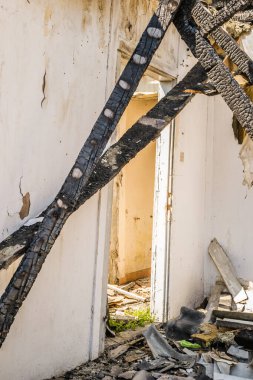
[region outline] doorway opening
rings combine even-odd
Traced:
[[[138,315],[142,315],[149,319],[150,315],[151,276],[152,254],[153,219],[156,163],[156,142],[152,142],[135,157],[121,172],[114,180],[113,189],[112,216],[110,242],[110,253],[108,287],[108,299],[110,318],[117,320],[133,320]],[[117,139],[121,137],[135,122],[158,103],[158,88],[159,82],[148,76],[144,76],[139,86],[120,121],[118,128]]]

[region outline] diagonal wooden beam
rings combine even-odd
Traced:
[[[13,277],[1,298],[0,303],[0,347],[4,341],[18,311],[29,292],[45,260],[68,217],[75,211],[78,206],[78,199],[90,176],[111,135],[137,87],[142,76],[149,64],[176,12],[182,0],[161,0],[157,9],[151,19],[126,67],[120,77],[115,87],[104,108],[79,154],[73,167],[67,177],[60,191],[55,199],[47,209],[43,220],[36,235]]]
[[[0,243],[0,270],[4,268],[5,269],[17,258],[21,256],[29,247],[33,237],[37,232],[41,223],[36,223],[35,225],[27,227],[28,226],[23,226],[9,237]],[[221,25],[232,15],[236,12],[238,8],[229,11],[230,13],[221,11],[219,18]],[[238,53],[238,60],[243,63],[240,65],[247,65],[245,56],[241,58],[241,49]],[[241,67],[242,71],[245,70],[245,74],[251,75],[249,74],[245,66]],[[81,194],[85,192],[86,186],[85,184],[82,187]],[[46,210],[38,217],[45,217]],[[198,2],[194,7],[192,12],[197,9]],[[240,5],[240,9],[244,7],[244,3]],[[208,23],[212,26],[213,19]],[[200,13],[207,10],[200,9]],[[198,17],[198,12],[195,12],[195,16]],[[88,180],[87,186],[91,185]],[[217,30],[215,29],[213,33]],[[201,20],[197,19],[201,22]],[[208,32],[210,31],[208,28]],[[228,50],[230,51],[230,47]]]
[[[139,123],[133,127],[115,144],[109,148],[99,160],[93,171],[87,184],[80,196],[78,202],[78,207],[104,186],[108,182],[112,180],[114,176],[118,174],[124,165],[150,141],[155,138],[154,129],[152,135],[144,134],[144,127]],[[218,94],[210,84],[203,84],[207,77],[201,65],[197,64],[180,83],[175,86],[145,117],[155,117],[159,114],[159,118],[163,117],[167,117],[168,122],[174,118],[192,97],[196,93],[201,93],[207,95],[213,95]],[[32,220],[33,224],[27,226],[25,225],[11,235],[0,244],[0,269],[7,269],[13,262],[27,251],[33,239],[38,232],[41,221],[44,216],[44,212],[37,218]],[[119,152],[121,152],[120,163],[118,156]],[[122,148],[124,145],[124,155]]]
[[[243,51],[232,37],[222,28],[218,27],[217,29],[213,29],[210,34],[220,47],[228,54],[231,59],[238,67],[242,73],[246,75],[250,83],[253,83],[253,62],[247,54]],[[204,33],[206,29],[206,25],[204,22],[204,20],[210,25],[215,23],[215,16],[212,15],[209,10],[205,8],[203,4],[199,1],[197,1],[192,10],[192,14],[193,18],[200,28],[200,32]]]
[[[189,0],[185,0],[182,6],[175,17],[174,23],[182,38],[186,42],[192,53],[198,60],[206,71],[208,77],[216,89],[221,95],[236,117],[251,138],[253,138],[253,105],[249,98],[235,80],[228,69],[211,46],[208,41],[201,33],[198,29],[191,16],[191,14],[195,1]],[[232,10],[230,10],[230,15],[233,16]],[[234,11],[238,8],[235,6]]]

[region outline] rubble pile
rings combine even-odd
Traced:
[[[209,298],[202,307],[196,310],[183,306],[178,317],[163,324],[151,324],[143,328],[139,328],[134,331],[125,331],[107,340],[105,353],[99,359],[85,364],[57,379],[79,380],[83,379],[92,380],[98,379],[105,380],[127,379],[140,380],[182,380],[186,378],[190,380],[246,380],[253,379],[253,283],[249,281],[244,281],[237,278],[235,270],[229,258],[217,240],[213,240],[209,247],[209,254],[216,266],[221,277],[213,287]],[[108,288],[110,311],[116,318],[120,315],[118,305],[123,318],[127,313],[129,306],[128,300],[134,301],[134,297],[137,296],[136,302],[130,304],[139,306],[149,300],[150,285],[148,280],[143,280],[115,290],[113,286]],[[131,290],[132,297],[127,294],[121,293],[123,298],[119,299],[119,295],[122,290],[127,293]],[[145,300],[138,300],[140,296]]]

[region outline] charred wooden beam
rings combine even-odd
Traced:
[[[220,27],[210,32],[210,34],[221,48],[228,54],[231,59],[238,67],[241,72],[246,75],[250,83],[253,83],[253,62],[250,58],[239,46],[236,42],[223,28]],[[215,21],[215,17],[198,1],[194,6],[192,11],[192,15],[195,21],[200,27],[200,31],[204,32],[206,30],[206,26],[203,22],[203,14],[209,25],[213,24]]]
[[[45,260],[68,217],[75,211],[78,206],[78,200],[81,193],[88,180],[93,169],[104,149],[122,114],[129,102],[142,76],[149,64],[177,10],[180,4],[181,0],[161,0],[157,10],[151,19],[126,67],[123,72],[97,121],[84,145],[81,150],[73,167],[67,177],[59,193],[46,211],[45,216],[27,252],[1,298],[0,303],[0,347],[4,341],[18,311],[29,292]]]
[[[198,19],[202,25],[203,33],[207,34],[211,33],[214,29],[216,29],[230,19],[237,13],[243,10],[249,6],[252,5],[252,0],[231,0],[225,3],[224,3],[222,8],[216,13],[214,18],[212,19],[208,18],[206,13],[202,13],[198,15]],[[186,6],[186,1],[181,9],[182,8]],[[189,4],[190,2],[192,5],[192,1],[190,0]]]
[[[153,129],[149,130],[153,133],[145,135],[145,129],[141,124],[136,124],[115,144],[109,148],[99,160],[87,184],[80,195],[78,202],[78,207],[114,178],[120,171],[124,165],[152,140],[157,136],[157,131]],[[218,92],[209,84],[203,84],[207,77],[201,65],[197,64],[182,81],[173,88],[145,117],[165,117],[165,112],[173,119],[176,115],[191,99],[194,94],[199,93],[207,95],[214,95]],[[40,224],[38,222],[32,225],[22,227],[0,243],[0,269],[7,269],[9,265],[24,253],[29,247],[33,238],[38,231]],[[35,220],[43,219],[45,211]],[[6,252],[8,252],[8,260],[6,260]],[[120,157],[117,154],[121,152]]]
[[[215,90],[209,85],[201,85],[206,78],[206,74],[200,65],[196,65],[188,74],[183,81],[176,86],[151,110],[126,132],[118,142],[108,149],[106,153],[102,156],[91,177],[89,183],[79,198],[77,208],[81,206],[84,202],[116,176],[125,165],[141,150],[151,141],[158,137],[162,129],[175,118],[175,117],[188,103],[196,93],[202,92],[206,94],[213,94]],[[17,313],[33,284],[45,260],[48,253],[47,248],[49,244],[53,244],[51,240],[46,240],[42,232],[47,234],[48,230],[40,227],[30,247],[1,298],[0,311],[0,345],[5,339]],[[64,207],[56,206],[51,212],[51,219],[47,221],[53,223],[53,227],[59,230],[60,226],[55,221],[56,216],[60,216],[64,222],[71,213],[65,214],[66,210]],[[47,214],[44,218],[50,218]]]
[[[75,209],[76,202],[92,171],[97,161],[103,152],[115,128],[137,87],[141,78],[148,67],[153,56],[160,44],[182,0],[161,0],[157,10],[151,19],[131,57],[116,84],[114,89],[106,103],[89,136],[79,154],[57,197],[58,201],[63,203],[69,209]]]
[[[241,12],[238,12],[233,18],[233,20],[245,23],[253,23],[253,9],[249,9]]]
[[[179,10],[175,18],[174,23],[184,41],[185,41],[192,53],[198,60],[206,71],[208,77],[217,90],[221,95],[236,117],[251,138],[253,138],[253,105],[249,98],[237,83],[228,69],[224,64],[210,44],[208,40],[201,34],[191,16],[192,9],[195,2],[191,0],[187,0]],[[232,10],[230,10],[230,16],[234,16]],[[234,11],[238,8],[235,6]]]
[[[29,226],[23,226],[18,230],[16,231],[6,239],[0,243],[0,269],[6,269],[16,260],[23,255],[26,250],[29,246],[37,232],[39,227],[39,222]]]

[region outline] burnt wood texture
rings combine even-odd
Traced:
[[[206,72],[209,79],[216,89],[221,95],[236,117],[251,138],[253,137],[253,105],[251,101],[233,77],[228,68],[223,63],[207,39],[198,29],[191,15],[195,2],[194,0],[185,0],[179,10],[175,18],[174,23],[182,38],[186,42],[192,53],[198,60]],[[232,6],[228,6],[217,13],[215,20],[207,22],[206,17],[202,17],[201,23],[206,21],[205,33],[208,33],[214,29],[214,24],[217,28],[217,20],[221,20],[220,14],[223,14],[225,18],[230,17],[238,10],[239,3],[242,3],[241,7],[245,6],[245,1],[236,1],[235,6],[233,0],[228,3]],[[195,12],[195,18],[201,19],[199,18]],[[198,12],[202,12],[200,8]]]
[[[219,28],[211,30],[210,34],[219,46],[228,54],[231,59],[238,67],[241,72],[247,76],[249,83],[253,83],[253,63],[249,56],[243,51],[232,37],[222,28],[218,27]],[[192,15],[195,21],[200,27],[200,32],[205,33],[206,29],[206,20],[210,26],[215,22],[215,17],[198,1],[194,6],[192,11]]]
[[[30,290],[47,256],[67,219],[78,208],[78,200],[93,170],[120,118],[130,100],[161,41],[177,10],[180,4],[181,0],[161,0],[157,9],[152,17],[128,63],[127,64],[105,106],[80,152],[73,167],[67,177],[63,185],[55,199],[47,209],[43,220],[36,235],[30,245],[17,270],[11,280],[0,300],[0,346],[1,346],[18,311]]]

